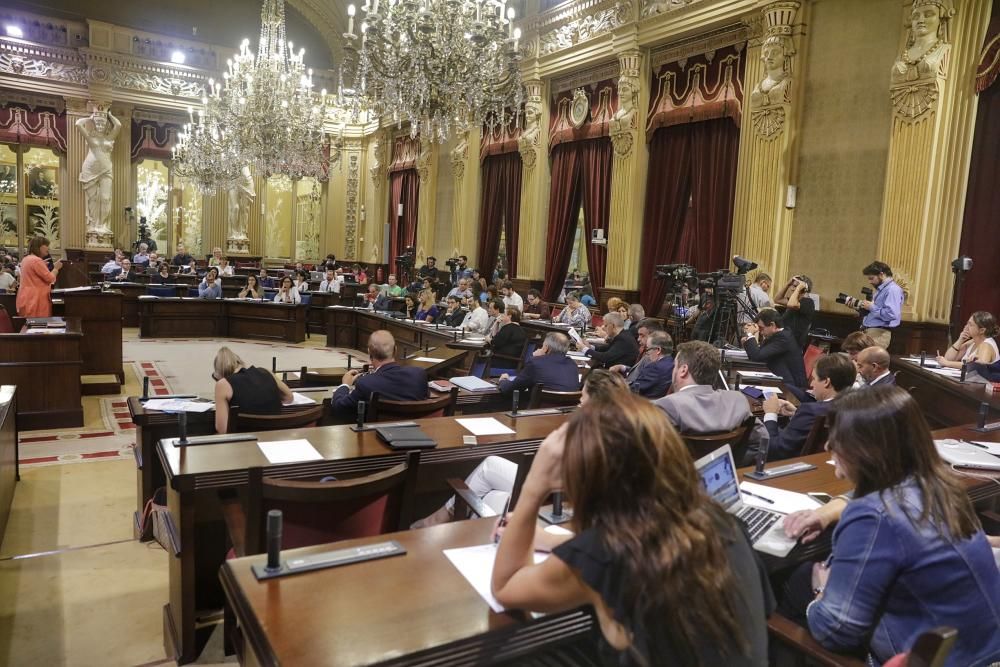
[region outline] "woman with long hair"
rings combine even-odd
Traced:
[[[419,297],[419,307],[413,319],[424,321],[429,323],[433,323],[439,312],[439,310],[435,302],[434,290],[426,289],[420,292]]]
[[[49,257],[49,239],[37,235],[30,242],[27,253],[21,261],[20,274],[20,285],[16,298],[17,313],[21,317],[50,317],[52,313],[51,294],[51,287],[56,281],[64,260],[57,260],[50,272],[45,260]]]
[[[251,274],[247,274],[247,281],[245,287],[238,293],[238,297],[242,299],[261,299],[263,293],[257,275]]]
[[[301,303],[301,297],[299,291],[295,286],[291,277],[287,275],[282,278],[277,292],[273,300],[275,303],[296,304]]]
[[[987,311],[976,311],[970,317],[956,342],[949,346],[944,355],[938,356],[937,361],[942,366],[956,368],[961,368],[963,363],[975,361],[986,364],[992,363],[1000,358],[997,344],[994,338],[998,333],[996,320],[993,314]]]
[[[889,386],[845,393],[835,400],[827,417],[830,427],[828,446],[839,478],[850,480],[855,486],[853,497],[843,508],[833,535],[833,553],[825,563],[803,566],[790,579],[780,608],[783,614],[807,625],[814,638],[830,650],[869,654],[876,665],[909,648],[920,633],[942,625],[958,628],[958,638],[944,665],[959,667],[986,665],[1000,660],[1000,574],[963,483],[939,455],[919,405],[905,390]],[[825,511],[795,513],[785,519],[785,531],[806,543],[834,519]]]
[[[502,605],[535,611],[554,612],[589,604],[596,612],[604,642],[605,664],[654,664],[742,666],[767,664],[767,616],[772,605],[769,584],[742,527],[705,493],[685,444],[659,409],[643,398],[619,390],[600,400],[593,400],[542,442],[501,540],[492,575],[492,592]],[[554,548],[552,556],[536,566],[532,554],[537,511],[551,491],[561,488],[573,506],[573,538]]]

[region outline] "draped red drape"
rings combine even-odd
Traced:
[[[641,302],[649,313],[659,313],[668,286],[665,281],[653,279],[656,264],[688,263],[705,272],[728,267],[739,141],[739,130],[729,117],[659,128],[651,141],[640,270]]]
[[[543,296],[546,301],[555,301],[564,283],[571,256],[572,246],[576,231],[579,211],[582,202],[583,188],[579,173],[583,155],[575,148],[579,142],[573,142],[558,145],[552,149],[551,178],[546,255],[545,256],[545,283]]]
[[[508,265],[508,276],[516,277],[516,263],[519,222],[522,163],[518,151],[488,156],[482,163],[482,193],[477,266],[484,275],[491,275],[498,259],[501,231],[505,233],[505,248]]]
[[[592,141],[578,142],[581,155],[581,165],[580,176],[583,183],[582,204],[585,222],[587,256],[591,286],[595,297],[599,297],[604,286],[606,269],[607,249],[605,245],[594,244],[589,242],[595,229],[603,229],[607,231],[610,217],[612,154],[612,143],[609,137],[603,137]]]
[[[389,203],[388,220],[390,232],[390,255],[387,262],[394,267],[395,258],[401,254],[406,247],[415,245],[419,197],[419,175],[415,169],[406,169],[389,173]],[[403,206],[402,216],[397,215],[400,202]]]

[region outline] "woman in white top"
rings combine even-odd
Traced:
[[[282,279],[277,293],[274,298],[275,303],[297,304],[301,303],[300,293],[289,276],[282,277]]]
[[[962,331],[957,341],[949,347],[945,354],[937,357],[938,363],[945,367],[960,368],[964,362],[969,363],[973,361],[986,364],[992,363],[1000,358],[997,344],[993,337],[997,334],[996,320],[992,314],[986,311],[976,311],[971,316]]]
[[[309,289],[309,273],[303,270],[295,271],[295,279],[294,284],[300,295],[308,293]]]
[[[234,276],[234,267],[229,263],[227,259],[221,258],[218,266],[220,274],[224,276]]]
[[[564,324],[568,324],[574,327],[582,328],[590,324],[591,320],[591,313],[587,307],[583,305],[577,292],[572,292],[566,296],[566,306],[560,313],[556,321]]]

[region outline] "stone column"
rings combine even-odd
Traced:
[[[123,247],[127,255],[132,244],[138,237],[138,212],[135,208],[135,191],[133,183],[134,172],[131,160],[131,131],[132,115],[134,107],[130,104],[116,103],[111,107],[111,112],[121,123],[121,129],[115,143],[112,156],[113,168],[112,203],[109,222],[115,244]],[[131,207],[135,215],[135,226],[125,212],[125,207]]]
[[[387,220],[388,210],[388,175],[387,170],[391,145],[391,135],[388,129],[380,129],[366,139],[366,167],[361,176],[365,194],[359,216],[362,231],[358,243],[358,259],[369,262],[388,263],[390,273],[394,270],[392,258],[383,256],[382,249],[384,241],[384,226]]]
[[[745,90],[750,91],[744,98],[734,210],[731,253],[753,259],[780,284],[787,279],[794,210],[785,207],[788,186],[795,181],[796,150],[800,113],[801,77],[804,67],[801,55],[805,22],[799,0],[761,3],[761,19],[752,24],[753,32],[746,55]]]
[[[909,293],[904,308],[905,319],[943,323],[950,320],[953,283],[949,263],[958,253],[976,111],[976,95],[971,84],[990,15],[990,2],[959,2],[957,13],[948,1],[941,6],[923,3],[922,8],[938,8],[940,26],[933,47],[923,53],[908,41],[914,36],[910,23],[910,5],[904,11],[906,26],[897,61],[892,67],[889,92],[894,106],[877,258],[891,265],[896,279]]]
[[[327,224],[327,244],[338,257],[368,261],[360,251],[361,246],[359,239],[364,237],[365,231],[360,222],[360,214],[364,208],[361,190],[363,183],[362,170],[363,148],[361,139],[348,139],[343,146],[338,176],[338,183],[342,182],[342,187],[330,188],[331,199],[328,203]],[[327,251],[320,253],[325,256]]]
[[[480,224],[479,213],[481,174],[479,159],[479,150],[481,139],[481,130],[477,128],[460,135],[457,146],[449,153],[454,185],[452,216],[452,231],[453,247],[451,257],[462,253],[470,257],[470,265],[484,269],[479,264],[479,258],[474,255],[478,246],[478,241]]]
[[[90,115],[87,100],[79,98],[65,98],[67,122],[67,142],[66,179],[60,186],[60,229],[63,248],[83,249],[86,245],[86,227],[85,198],[79,178],[83,162],[89,149],[83,137],[75,126],[76,121]]]
[[[637,49],[628,49],[618,55],[620,67],[618,108],[611,122],[611,136],[613,147],[610,223],[607,231],[608,243],[607,270],[605,278],[605,291],[633,300],[638,287],[641,253],[645,183],[648,159],[648,153],[642,129],[646,114],[642,111],[648,108],[650,77],[649,66],[643,62],[642,52]],[[609,295],[601,294],[601,302]]]
[[[419,189],[418,216],[415,245],[416,249],[416,262],[417,266],[423,265],[426,257],[433,254],[434,230],[436,222],[437,158],[438,144],[429,138],[422,138],[420,153],[417,163],[417,168],[420,181]]]
[[[549,106],[547,102],[547,84],[540,79],[525,79],[526,118],[524,129],[519,140],[519,151],[522,158],[522,182],[518,244],[517,278],[524,280],[543,280],[545,273],[545,251],[547,239],[547,217],[550,176],[548,153]]]

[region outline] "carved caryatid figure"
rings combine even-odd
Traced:
[[[613,134],[629,131],[632,127],[636,111],[636,102],[638,90],[632,77],[622,75],[619,79],[618,84],[618,97],[619,103],[618,108],[612,118],[611,130]]]
[[[791,78],[789,68],[789,58],[785,37],[772,35],[762,43],[760,59],[764,67],[764,78],[757,83],[750,95],[751,117],[754,129],[760,137],[767,139],[776,138],[783,128],[785,117],[785,108],[790,102],[790,90]]]
[[[111,210],[113,177],[112,158],[112,150],[122,124],[105,108],[97,107],[90,116],[78,120],[75,125],[81,132],[88,146],[88,153],[84,160],[79,178],[85,195],[86,230],[92,233],[109,234],[108,219]]]
[[[910,15],[906,45],[891,69],[891,95],[896,115],[908,120],[917,120],[934,109],[938,95],[937,79],[946,77],[947,55],[950,50],[947,27],[954,10],[950,0],[914,0]]]
[[[229,239],[238,240],[243,240],[247,238],[247,231],[250,209],[256,195],[250,167],[245,165],[242,169],[240,181],[228,190],[228,215]]]

